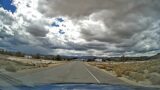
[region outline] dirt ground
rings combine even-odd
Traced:
[[[65,61],[56,61],[37,59],[28,59],[21,57],[23,58],[16,57],[6,56],[0,55],[0,71],[16,72],[26,70],[41,68],[53,66],[59,64],[65,63]]]
[[[160,60],[152,60],[150,61],[143,61],[137,62],[139,61],[131,62],[89,62],[88,64],[96,67],[102,69],[108,73],[112,74],[112,75],[120,78],[124,80],[133,84],[145,85],[149,85],[160,86]]]

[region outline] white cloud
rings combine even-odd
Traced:
[[[11,49],[20,50],[26,52],[30,52],[33,48],[34,53],[39,52],[45,50],[41,53],[50,54],[77,55],[92,55],[111,56],[124,54],[129,55],[133,54],[136,55],[147,55],[159,52],[160,46],[160,31],[159,14],[157,2],[150,3],[150,0],[145,2],[141,1],[129,1],[123,0],[119,1],[103,0],[86,0],[82,2],[78,0],[54,0],[56,1],[50,0],[14,0],[14,3],[17,8],[16,12],[13,14],[2,8],[0,8],[0,40],[1,42],[0,47]],[[52,27],[51,25],[57,17],[63,18],[65,22],[59,23],[60,27]],[[58,30],[63,29],[64,34],[60,34]],[[80,3],[84,5],[83,8]],[[28,49],[23,49],[25,47]]]

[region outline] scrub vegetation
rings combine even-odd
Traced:
[[[23,70],[33,69],[38,68],[42,68],[52,66],[57,64],[64,63],[61,61],[53,61],[47,60],[33,59],[27,59],[20,57],[22,58],[18,57],[12,57],[10,56],[0,55],[0,71],[5,71],[3,70],[11,72],[15,72]]]
[[[31,64],[24,63],[15,61],[11,61],[6,59],[0,59],[0,66],[1,64],[0,69],[2,70],[3,69],[10,72],[16,72],[20,70],[28,69],[35,68],[35,66]]]
[[[158,60],[152,60],[150,61],[143,61],[127,62],[89,62],[89,64],[97,67],[101,69],[105,69],[107,71],[111,72],[118,77],[124,77],[130,80],[132,80],[136,82],[142,83],[147,82],[153,85],[160,85],[160,61]]]

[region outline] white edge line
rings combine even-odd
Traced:
[[[90,72],[86,66],[85,67],[85,68],[91,75],[99,84],[101,82]]]

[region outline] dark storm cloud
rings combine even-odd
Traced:
[[[28,45],[29,45],[29,42],[27,37],[23,35],[21,35],[17,32],[16,34],[16,30],[13,35],[8,34],[7,32],[3,32],[3,29],[0,33],[0,36],[4,38],[1,38],[0,43],[1,41],[0,47],[8,47],[12,48],[10,47],[14,48],[15,46]]]
[[[58,15],[64,15],[76,17],[83,16],[87,16],[95,12],[103,10],[111,10],[116,11],[116,13],[120,15],[117,15],[120,17],[131,12],[136,12],[137,9],[139,9],[139,11],[143,11],[143,8],[146,7],[146,8],[149,7],[149,9],[152,8],[155,10],[158,10],[159,6],[159,1],[157,0],[57,0],[51,1],[53,0],[48,0],[46,1],[40,1],[40,3],[39,10],[46,14],[47,15],[53,17],[51,16]],[[129,10],[133,9],[132,10],[132,11]],[[47,6],[44,5],[46,4]],[[155,6],[156,4],[156,8]],[[121,13],[122,12],[124,13]]]
[[[85,29],[83,29],[81,30],[82,38],[83,38],[88,41],[92,41],[96,40],[101,42],[105,42],[116,43],[121,42],[122,39],[117,37],[118,36],[113,36],[109,34],[106,32],[105,33],[103,32],[97,31],[96,33],[96,31],[92,33],[90,33],[92,32]]]
[[[153,16],[151,15],[147,17],[145,17],[144,12],[142,12],[138,14],[136,13],[131,13],[127,15],[128,14],[126,14],[122,16],[120,18],[118,13],[116,16],[113,16],[117,18],[116,19],[114,18],[104,18],[100,17],[99,16],[99,21],[102,18],[102,19],[104,22],[107,28],[108,26],[109,30],[108,32],[108,30],[101,32],[101,30],[96,30],[97,28],[96,26],[92,26],[95,28],[92,28],[82,29],[82,33],[83,37],[84,38],[88,40],[95,40],[107,42],[118,42],[118,43],[123,41],[123,39],[127,39],[132,37],[134,34],[139,33],[140,33],[150,27],[150,25],[158,19],[159,19],[159,12],[154,12],[153,15]],[[95,31],[96,32],[91,32],[91,30],[87,31],[87,29],[91,29]],[[156,13],[157,13],[157,15],[154,15]],[[97,21],[98,19],[98,18],[96,19]],[[146,12],[149,13],[151,12]],[[138,9],[137,10],[138,12]],[[152,10],[151,11],[152,13]]]
[[[44,47],[52,49],[60,49],[69,50],[84,51],[92,49],[97,50],[102,50],[106,49],[106,44],[102,43],[91,43],[93,42],[84,43],[80,44],[72,42],[67,42],[66,45],[56,45],[55,43],[55,46],[52,42],[51,44],[47,39],[41,39],[42,43],[43,41],[42,47]]]
[[[85,39],[88,43],[79,44],[73,43],[71,43],[67,44],[73,48],[69,48],[71,49],[80,50],[88,50],[92,49],[99,50],[106,53],[108,52],[112,52],[116,54],[117,55],[120,53],[132,52],[136,53],[141,52],[141,53],[148,52],[156,50],[160,48],[160,42],[159,44],[160,38],[160,28],[159,24],[158,24],[155,29],[154,25],[156,25],[160,20],[160,5],[160,1],[158,0],[55,0],[54,2],[51,0],[47,0],[49,1],[42,1],[42,7],[40,5],[39,10],[42,11],[47,16],[51,17],[56,16],[67,16],[74,20],[80,21],[80,25],[81,29],[81,38]],[[88,18],[92,20],[92,22],[102,21],[104,25],[104,27],[97,25],[93,24],[89,24],[85,22],[81,22],[82,21],[87,19],[85,18]],[[98,42],[104,43],[103,45],[99,45]],[[87,44],[93,42],[94,40],[94,44]],[[105,27],[106,29],[104,30],[101,29]],[[47,7],[48,8],[44,8],[43,6]],[[83,23],[85,23],[85,25],[83,25]],[[87,27],[85,26],[87,24]]]
[[[65,17],[71,21],[75,25],[80,27],[80,30],[76,31],[81,34],[79,39],[83,39],[85,41],[77,43],[67,38],[63,41],[60,36],[48,35],[49,31],[44,26],[49,26],[45,20],[31,20],[22,15],[23,19],[27,24],[27,26],[24,26],[21,31],[16,30],[10,26],[14,23],[14,18],[3,12],[0,12],[0,38],[1,42],[0,47],[11,47],[15,46],[16,49],[21,50],[27,52],[31,52],[34,50],[34,52],[43,52],[47,53],[52,52],[49,50],[58,50],[58,49],[66,51],[73,51],[70,53],[79,53],[79,51],[84,52],[87,54],[94,53],[92,54],[102,55],[104,54],[113,56],[116,55],[120,55],[128,53],[129,54],[136,54],[150,52],[154,51],[156,52],[160,51],[160,10],[160,0],[40,0],[38,9],[43,15],[47,19],[56,17]],[[24,30],[26,32],[21,32]],[[15,33],[18,31],[20,33]],[[40,47],[34,48],[36,46]],[[26,47],[26,49],[23,48]]]
[[[44,28],[44,26],[39,25],[35,24],[31,24],[28,28],[27,26],[27,32],[28,32],[32,35],[36,37],[45,37],[46,35],[49,31]]]
[[[75,50],[82,51],[86,51],[91,49],[96,50],[103,50],[107,49],[107,47],[105,43],[101,43],[95,42],[97,43],[91,42],[90,42],[79,44],[71,42],[68,42],[67,45],[68,47],[62,49]]]

